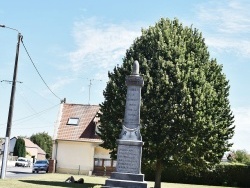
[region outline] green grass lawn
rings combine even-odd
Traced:
[[[101,188],[101,186],[105,184],[105,179],[106,181],[107,177],[88,176],[78,175],[73,175],[76,180],[80,178],[84,178],[84,184],[79,184],[69,183],[63,182],[71,175],[67,174],[60,174],[56,173],[52,174],[48,173],[49,174],[42,174],[37,176],[33,176],[24,178],[16,179],[15,178],[11,179],[5,178],[7,179],[1,180],[0,178],[0,187],[3,188],[43,188],[47,187],[54,188],[86,188]],[[194,185],[182,184],[166,183],[162,183],[162,188],[215,188],[219,186],[212,186]],[[154,183],[155,182],[148,182],[148,187],[153,187]]]

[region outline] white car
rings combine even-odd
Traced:
[[[26,158],[22,157],[18,157],[17,161],[15,162],[15,166],[30,167],[30,160]]]

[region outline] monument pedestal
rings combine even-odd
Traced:
[[[106,180],[106,186],[104,187],[114,187],[131,188],[147,188],[147,182],[144,181],[144,174],[136,174],[126,173],[112,172],[110,178],[111,179]]]
[[[117,158],[117,162],[116,171],[118,172],[112,172],[110,178],[111,179],[106,180],[106,182],[105,187],[114,187],[135,188],[147,188],[147,182],[144,181],[144,174],[141,174],[141,154],[143,142],[142,141],[128,140],[123,140],[119,139],[117,140],[118,146],[118,151],[117,155],[120,156]]]

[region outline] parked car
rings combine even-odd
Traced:
[[[32,173],[38,172],[37,173],[40,171],[45,171],[47,173],[49,168],[49,164],[48,160],[38,160],[34,163],[32,171]]]
[[[17,161],[15,162],[15,166],[30,167],[31,162],[30,161],[29,159],[22,157],[18,157]]]

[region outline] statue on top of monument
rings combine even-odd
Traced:
[[[134,61],[133,68],[132,75],[138,75],[139,77],[139,63],[136,59],[136,61]]]

